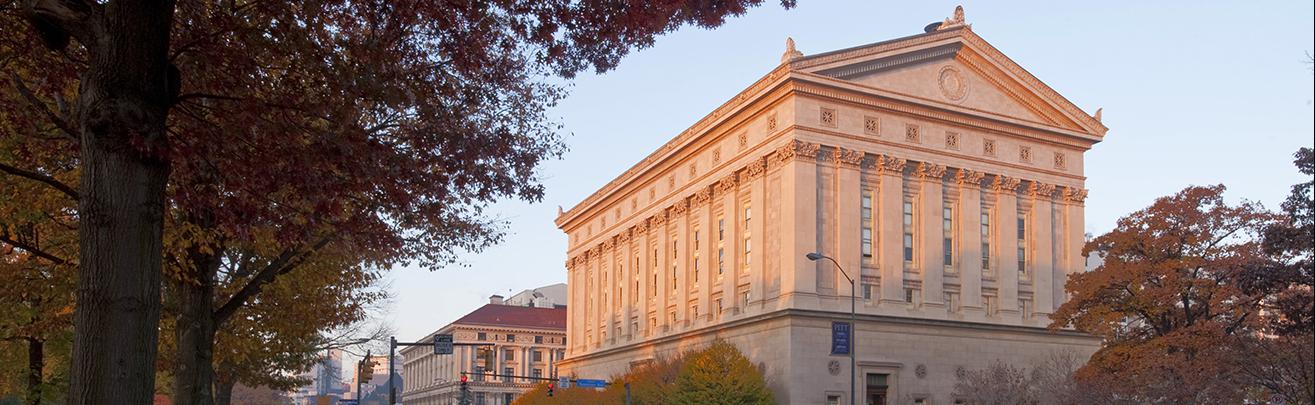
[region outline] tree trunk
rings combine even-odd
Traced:
[[[41,401],[42,384],[44,379],[44,341],[30,337],[26,339],[28,346],[28,370],[27,393],[27,399],[26,403],[30,405],[39,405]]]
[[[232,394],[236,382],[234,378],[226,377],[222,375],[214,381],[215,385],[215,405],[230,405],[232,400]]]
[[[216,334],[213,312],[214,286],[212,274],[207,270],[202,270],[198,281],[173,280],[171,290],[176,297],[179,308],[175,330],[177,349],[176,357],[173,366],[172,401],[173,405],[210,405],[214,403],[214,398],[212,385],[215,381],[214,375],[213,356]]]
[[[88,49],[89,64],[81,79],[77,112],[82,162],[79,207],[80,262],[68,404],[152,404],[161,302],[160,290],[165,187],[169,173],[166,116],[177,90],[177,74],[167,60],[174,5],[171,0],[94,2],[98,9],[80,21],[90,27],[76,26],[79,41]]]

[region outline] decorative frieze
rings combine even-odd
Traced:
[[[981,172],[962,168],[957,170],[956,179],[957,184],[962,185],[969,184],[967,185],[979,186],[984,178],[985,174]]]
[[[934,180],[938,181],[943,178],[947,168],[945,166],[927,162],[921,162],[918,167],[917,175],[925,180]]]
[[[1054,168],[1060,170],[1066,170],[1066,164],[1065,157],[1064,153],[1060,152],[1055,152],[1053,160],[1054,164]]]
[[[1071,187],[1064,187],[1063,198],[1066,201],[1077,203],[1081,203],[1084,202],[1088,194],[1088,190]]]
[[[894,175],[898,175],[902,174],[907,164],[907,160],[903,158],[899,158],[883,155],[880,157],[882,162],[881,167],[884,171]]]
[[[721,178],[714,186],[714,192],[718,195],[723,195],[726,193],[732,192],[735,188],[737,183],[737,178],[734,174]]]
[[[1015,193],[1021,184],[1021,180],[1003,175],[996,175],[995,180],[992,185],[992,189],[997,192],[1004,192]]]
[[[1048,199],[1052,197],[1056,188],[1056,185],[1044,183],[1037,181],[1031,181],[1028,190],[1028,195],[1034,198],[1043,198]]]
[[[710,201],[712,192],[710,188],[704,187],[698,191],[691,197],[690,202],[692,206],[696,208],[702,206]]]
[[[836,148],[832,150],[832,159],[838,164],[845,167],[858,168],[862,164],[864,157],[864,153],[860,151],[852,150],[841,148]]]

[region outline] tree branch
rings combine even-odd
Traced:
[[[284,274],[295,268],[308,257],[327,245],[330,239],[325,236],[308,250],[304,252],[298,252],[298,248],[291,248],[287,249],[263,268],[214,312],[213,316],[216,327],[221,325],[230,318],[250,299],[260,292],[263,286],[273,282],[278,275]]]
[[[80,141],[78,133],[72,129],[64,119],[58,114],[51,110],[25,86],[20,77],[15,73],[11,72],[11,81],[17,90],[32,107],[47,117],[48,120],[65,134],[68,139],[76,142]]]
[[[12,238],[6,232],[0,231],[0,242],[8,244],[28,252],[36,256],[47,260],[57,265],[69,264],[69,261],[44,251],[37,247]]]
[[[44,174],[15,167],[0,163],[0,171],[8,173],[12,175],[29,179],[44,183],[65,194],[75,201],[79,199],[79,195],[77,191],[69,185],[65,184],[50,176]]]

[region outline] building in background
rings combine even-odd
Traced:
[[[311,381],[310,383],[295,390],[291,396],[294,403],[300,405],[315,405],[321,403],[321,397],[331,404],[335,404],[342,399],[347,398],[350,391],[343,377],[343,370],[342,366],[343,352],[339,349],[327,349],[323,357],[307,372],[300,376]]]
[[[569,345],[561,373],[598,378],[624,373],[633,366],[725,338],[761,367],[781,403],[849,403],[851,381],[860,403],[952,403],[956,376],[999,359],[1018,365],[1033,364],[1056,351],[1073,351],[1084,358],[1100,347],[1098,338],[1071,331],[1047,331],[1048,315],[1065,301],[1064,284],[1068,274],[1083,271],[1084,154],[1107,133],[1098,112],[1087,114],[974,33],[959,11],[917,35],[806,56],[790,40],[776,68],[558,218],[555,223],[568,235]],[[849,319],[851,296],[859,299],[855,339],[858,373],[851,373],[847,354],[833,355],[833,328]],[[855,290],[832,262],[805,258],[812,251],[833,257],[857,283]]]
[[[565,307],[567,298],[567,287],[565,283],[558,283],[533,289],[528,289],[514,295],[504,300],[505,305],[522,306],[527,306],[543,308],[548,308]]]
[[[468,387],[473,404],[498,405],[510,404],[516,396],[533,387],[539,381],[502,377],[486,377],[477,374],[484,373],[549,378],[557,376],[557,362],[565,356],[566,338],[566,309],[551,299],[551,291],[560,284],[538,289],[549,293],[536,298],[523,300],[520,305],[511,305],[499,295],[492,296],[489,303],[417,341],[432,341],[434,334],[452,334],[456,343],[488,343],[488,346],[455,346],[452,355],[434,355],[432,346],[408,346],[399,351],[406,359],[401,373],[408,383],[401,396],[406,405],[457,404],[461,372],[476,373],[469,376]]]

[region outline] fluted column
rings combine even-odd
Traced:
[[[1055,189],[1054,185],[1032,181],[1027,192],[1032,201],[1033,223],[1030,228],[1030,238],[1033,242],[1031,249],[1033,257],[1033,271],[1034,311],[1037,318],[1044,319],[1054,311],[1053,288],[1055,250],[1052,241],[1054,228],[1052,223],[1053,209],[1051,197]]]
[[[944,305],[943,292],[944,281],[943,230],[943,213],[944,201],[942,180],[946,171],[945,166],[924,162],[919,164],[917,175],[920,189],[917,205],[921,215],[915,215],[916,242],[921,248],[915,250],[921,259],[917,263],[922,279],[922,304],[932,307],[940,307]]]
[[[632,327],[631,319],[636,315],[633,296],[637,291],[633,288],[635,280],[635,264],[632,258],[635,248],[634,243],[633,228],[626,228],[620,235],[617,250],[617,261],[619,268],[617,272],[619,289],[621,326],[626,336],[634,336],[635,331]]]
[[[982,313],[982,249],[981,220],[982,206],[981,183],[984,177],[983,173],[965,169],[958,169],[956,175],[956,183],[960,197],[958,207],[958,233],[957,237],[958,253],[957,257],[960,283],[960,296],[962,309],[966,313]]]
[[[655,240],[658,254],[656,259],[658,264],[652,269],[656,273],[657,287],[657,295],[655,303],[656,314],[660,330],[654,332],[661,332],[670,326],[670,322],[667,309],[670,303],[670,284],[671,235],[667,223],[666,211],[664,210],[655,217],[652,236]]]
[[[877,200],[878,234],[878,250],[881,279],[881,302],[904,305],[904,277],[902,207],[904,196],[904,181],[903,172],[907,163],[905,159],[882,156],[879,167],[880,181]]]
[[[579,289],[578,274],[575,263],[575,258],[569,258],[567,261],[568,285],[567,298],[568,305],[567,328],[568,339],[573,340],[583,336],[576,331],[581,319],[579,314],[583,306],[578,301],[581,296],[577,291]],[[575,345],[568,345],[568,353],[575,354]]]
[[[998,300],[999,310],[1004,314],[1012,315],[1018,313],[1018,294],[1019,278],[1017,250],[1018,246],[1017,232],[1018,206],[1016,193],[1021,181],[1017,179],[1001,175],[997,175],[991,189],[996,193],[997,201],[995,207],[997,221],[992,226],[995,239],[991,245],[1001,246],[995,251],[999,252],[998,269],[996,273],[998,277]]]

